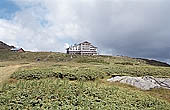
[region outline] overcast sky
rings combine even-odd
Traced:
[[[99,47],[100,53],[104,54],[121,55],[136,57],[142,57],[160,59],[168,61],[170,58],[170,0],[0,0],[0,40],[15,46],[22,47],[27,50],[40,51],[54,51],[65,52],[65,47],[72,44],[81,42],[87,40],[93,43],[94,45]]]

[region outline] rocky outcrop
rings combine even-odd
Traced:
[[[112,78],[107,80],[107,81],[112,82],[118,82],[128,84],[134,86],[143,90],[149,90],[155,88],[163,88],[170,89],[170,78],[155,78],[151,76],[138,77],[122,76],[116,76]]]

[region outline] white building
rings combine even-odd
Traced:
[[[67,54],[71,54],[74,55],[72,54],[86,55],[97,55],[97,47],[94,46],[90,43],[86,41],[85,42],[78,44],[73,44],[75,45],[68,47],[70,48],[65,49],[67,50]]]

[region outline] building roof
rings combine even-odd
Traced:
[[[86,41],[83,42],[79,44],[83,44],[85,43],[92,44],[90,42]]]
[[[91,46],[91,47],[96,48],[98,48],[92,45]]]
[[[96,47],[89,42],[88,41],[84,41],[84,42],[77,44],[72,45],[65,49],[68,50],[74,47],[82,44],[87,43],[90,45],[91,45],[92,48],[98,48]]]
[[[11,51],[17,51],[21,49],[24,50],[21,48],[12,48]]]

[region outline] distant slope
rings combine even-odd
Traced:
[[[16,47],[13,46],[10,46],[5,43],[1,41],[0,42],[0,49],[6,49],[8,50]]]
[[[146,59],[142,58],[137,58],[135,59],[143,60],[147,63],[146,64],[154,66],[159,66],[166,67],[170,67],[170,65],[164,62],[153,60]]]
[[[81,56],[77,55],[70,57],[72,56],[67,54],[63,53],[47,52],[27,52],[23,53],[13,52],[1,49],[0,50],[0,61],[19,61],[17,60],[23,61],[21,60],[30,61],[37,61],[37,59],[41,61],[45,61],[60,62],[60,61],[63,62],[73,61],[71,60],[81,63],[86,63],[93,62],[98,61],[96,62],[110,63],[114,63],[116,65],[128,66],[128,65],[132,66],[137,65],[146,65],[157,66],[166,67],[170,67],[170,65],[164,62],[153,60],[146,59],[142,58],[137,58],[123,57],[105,56]],[[10,48],[12,46],[7,46],[7,48]]]

